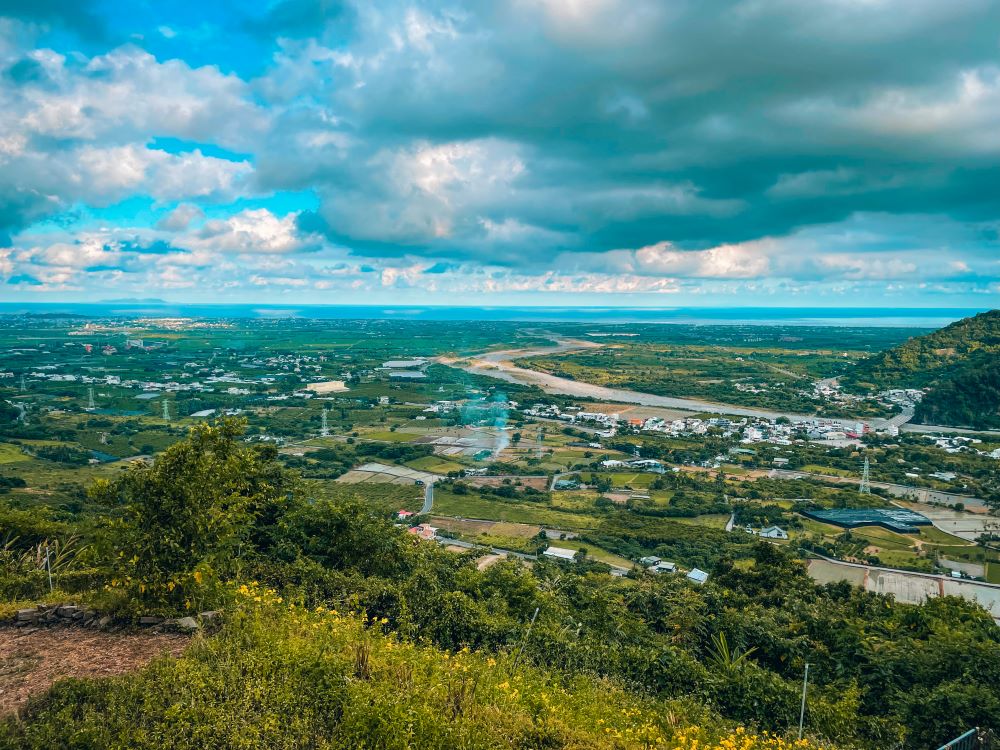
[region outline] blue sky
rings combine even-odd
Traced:
[[[1000,5],[992,0],[521,0],[430,2],[303,0],[178,2],[67,0],[0,0],[0,301],[64,301],[135,297],[200,302],[540,305],[997,306],[1000,287]]]

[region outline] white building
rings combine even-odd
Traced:
[[[790,537],[787,532],[776,525],[773,525],[762,529],[758,532],[758,536],[765,538],[786,540]]]
[[[695,568],[687,573],[686,577],[690,580],[700,585],[706,582],[709,577],[708,573],[697,568]]]
[[[544,556],[565,561],[575,561],[576,551],[569,549],[550,546],[543,553]]]

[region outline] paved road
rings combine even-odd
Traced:
[[[421,516],[430,513],[433,507],[433,502],[434,482],[427,482],[425,485],[424,502],[420,512]]]

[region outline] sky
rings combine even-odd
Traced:
[[[515,0],[478,1],[224,0],[0,0],[0,301],[64,302],[156,298],[170,301],[321,304],[932,307],[996,307],[1000,298],[1000,2],[985,0]]]

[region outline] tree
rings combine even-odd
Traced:
[[[244,432],[245,422],[225,418],[213,424],[200,424],[193,428],[188,437],[165,450],[152,464],[137,461],[112,481],[99,480],[90,491],[93,498],[110,506],[123,505],[121,518],[111,525],[110,541],[114,555],[114,578],[112,586],[133,600],[148,606],[176,609],[209,603],[213,583],[237,571],[242,551],[255,544],[254,524],[266,525],[274,521],[291,488],[291,480],[276,462],[276,450],[270,446],[249,446],[237,440]]]

